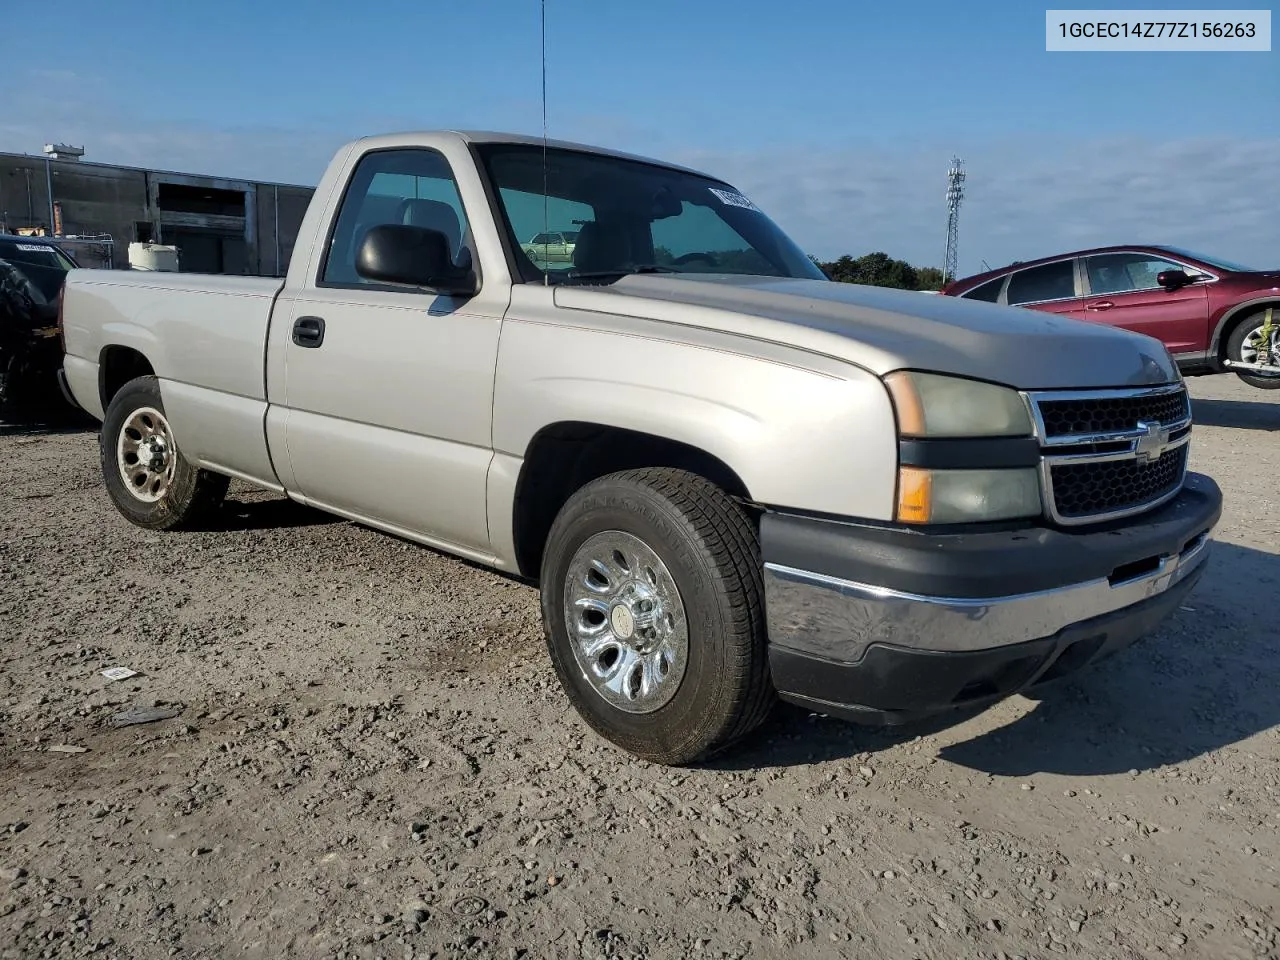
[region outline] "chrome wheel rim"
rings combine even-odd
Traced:
[[[1240,346],[1240,358],[1242,362],[1249,363],[1257,362],[1263,339],[1262,335],[1264,324],[1260,322],[1247,333]],[[1276,372],[1249,371],[1252,375],[1267,377],[1280,375],[1280,318],[1275,318],[1273,322],[1273,328],[1270,347],[1271,363],[1276,366]]]
[[[592,689],[613,707],[634,715],[653,712],[668,704],[680,686],[688,664],[688,626],[681,596],[670,571],[652,548],[633,534],[612,530],[593,535],[577,549],[568,566],[563,599],[565,620],[576,664]]]
[[[117,462],[121,477],[132,496],[145,503],[153,503],[163,498],[172,481],[176,464],[176,453],[169,424],[162,413],[150,406],[134,410],[120,430],[117,443]]]

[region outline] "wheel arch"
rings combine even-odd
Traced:
[[[548,437],[560,443],[557,461],[579,455],[591,430],[640,441],[623,456],[605,457],[598,446],[587,460],[597,470],[653,467],[685,467],[757,504],[869,519],[891,518],[896,479],[898,448],[894,415],[886,387],[876,375],[847,361],[768,342],[752,343],[692,326],[677,333],[612,315],[568,312],[575,323],[599,323],[599,328],[516,321],[504,327],[495,387],[492,441],[494,456],[488,475],[489,535],[496,554],[513,569],[536,571],[540,537],[529,538],[528,514],[518,522],[516,516],[530,508],[528,478],[540,476],[537,454]],[[569,466],[556,467],[561,483]],[[591,292],[569,287],[569,296]],[[608,440],[604,449],[617,451],[617,444]]]
[[[130,381],[141,376],[155,375],[154,366],[143,352],[133,347],[116,344],[111,344],[102,348],[99,355],[98,376],[99,397],[104,411],[121,388]]]
[[[1226,347],[1231,335],[1238,325],[1254,313],[1272,306],[1280,314],[1280,293],[1275,293],[1245,301],[1230,308],[1218,321],[1210,343],[1209,357],[1220,363],[1226,359]]]
[[[693,444],[628,428],[587,420],[558,421],[541,428],[528,443],[516,482],[512,518],[515,556],[520,574],[532,578],[538,577],[548,534],[557,513],[575,491],[591,481],[614,472],[645,467],[665,467],[687,470],[713,483],[739,501],[750,502],[751,493],[739,473],[718,456]]]

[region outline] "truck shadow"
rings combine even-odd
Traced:
[[[1197,398],[1193,400],[1193,416],[1195,425],[1267,431],[1280,431],[1280,402],[1256,401],[1245,401]]]
[[[1280,726],[1280,631],[1275,628],[1273,599],[1280,588],[1280,556],[1217,541],[1205,575],[1179,612],[1156,634],[1065,682],[1012,722],[926,752],[959,766],[998,776],[1021,777],[1040,772],[1083,777],[1147,770],[1192,759]],[[842,759],[896,746],[936,732],[953,742],[968,720],[987,727],[981,713],[952,714],[921,724],[886,729],[864,728],[789,708],[778,710],[757,739],[706,766],[724,769],[768,768]]]
[[[347,522],[344,518],[308,507],[286,497],[272,497],[268,499],[227,499],[220,510],[200,527],[200,532],[220,532],[266,530],[297,528],[343,523]]]
[[[30,437],[35,436],[76,434],[98,431],[99,423],[87,415],[72,413],[65,413],[52,416],[17,416],[12,414],[0,420],[0,436]]]

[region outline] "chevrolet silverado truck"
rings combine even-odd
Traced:
[[[595,732],[628,752],[663,764],[689,764],[724,749],[756,728],[779,698],[828,716],[890,725],[1035,690],[1150,634],[1201,576],[1223,499],[1212,478],[1188,472],[1192,418],[1188,392],[1165,346],[1146,336],[996,304],[833,282],[746,196],[727,182],[686,168],[587,146],[502,134],[429,132],[356,139],[337,152],[314,195],[284,280],[72,270],[61,315],[65,376],[75,400],[100,421],[101,466],[107,493],[125,519],[153,531],[181,529],[208,520],[234,478],[538,584],[549,657],[569,701]],[[521,246],[549,223],[582,223],[570,263],[534,261]]]

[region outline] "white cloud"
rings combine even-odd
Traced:
[[[1162,141],[1136,139],[1060,140],[1031,137],[981,143],[964,152],[968,174],[960,219],[960,271],[967,274],[980,270],[984,258],[992,267],[1071,249],[1116,243],[1157,242],[1176,244],[1263,267],[1280,265],[1280,183],[1275,176],[1275,157],[1280,154],[1280,138],[1183,137]],[[945,173],[951,154],[943,148],[903,145],[723,152],[690,151],[681,159],[731,180],[750,195],[809,251],[823,258],[847,252],[856,255],[878,249],[919,264],[940,264],[945,246]]]
[[[287,128],[220,128],[193,122],[145,120],[98,93],[99,87],[94,78],[77,76],[64,71],[31,72],[13,86],[0,117],[0,151],[39,153],[45,143],[53,141],[85,147],[85,160],[231,177],[275,179],[289,182],[315,183],[331,154],[341,143],[359,134],[333,130],[291,130]]]
[[[969,171],[966,199],[961,211],[960,273],[998,265],[1081,247],[1126,242],[1168,242],[1260,266],[1280,266],[1280,182],[1275,175],[1280,137],[1171,137],[1167,140],[1051,138],[1029,135],[959,145]],[[668,133],[636,126],[625,118],[552,115],[552,135],[608,145],[683,162],[728,179],[749,194],[808,251],[823,258],[881,250],[921,265],[941,265],[945,240],[945,174],[952,147],[929,143],[770,145],[757,149],[707,150],[673,144]],[[47,71],[14,84],[0,116],[0,150],[37,152],[50,138],[87,147],[86,159],[225,176],[315,183],[334,149],[351,137],[416,125],[396,117],[365,117],[357,128],[220,127],[193,122],[148,119],[101,92],[109,87],[91,78]],[[526,98],[470,119],[450,118],[464,126],[537,132],[537,106]]]

